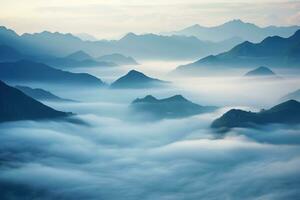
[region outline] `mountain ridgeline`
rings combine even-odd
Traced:
[[[131,70],[125,75],[121,77],[112,83],[110,87],[114,89],[138,89],[145,88],[162,87],[167,86],[168,82],[164,81],[154,78],[152,78],[140,72],[135,70]]]
[[[129,56],[123,56],[125,55],[114,53],[116,54],[104,55],[97,58],[97,61],[106,62],[116,63],[118,65],[138,65],[138,62],[133,58]]]
[[[62,98],[55,95],[50,92],[40,88],[32,88],[25,86],[18,85],[14,87],[21,91],[28,96],[29,96],[34,99],[41,101],[46,101],[63,102],[74,102],[74,101],[67,99]]]
[[[39,33],[18,35],[12,30],[8,29],[5,27],[0,27],[0,44],[7,45],[17,50],[22,54],[31,56],[39,59],[47,57],[64,57],[77,51],[84,51],[95,57],[118,54],[129,55],[138,59],[153,59],[168,60],[195,59],[201,57],[226,51],[230,49],[234,46],[242,42],[242,40],[231,39],[226,41],[216,42],[203,41],[195,37],[185,36],[167,36],[152,34],[139,35],[132,33],[127,34],[119,40],[110,40],[84,41],[77,37],[71,34],[53,33],[46,31]]]
[[[246,73],[244,76],[247,77],[275,77],[276,75],[272,70],[266,67],[262,66],[260,67],[259,67]]]
[[[241,39],[241,40],[255,42],[260,42],[267,37],[272,36],[289,37],[295,33],[300,27],[300,26],[279,27],[277,26],[260,27],[256,25],[251,23],[247,23],[240,20],[234,20],[227,22],[218,26],[210,27],[205,27],[197,24],[178,31],[170,32],[165,35],[177,35],[194,36],[202,40],[216,41],[220,41],[227,40],[231,38],[235,38],[237,37]]]
[[[233,109],[227,112],[222,116],[214,121],[211,126],[213,128],[223,130],[229,130],[230,128],[241,127],[254,127],[261,126],[269,124],[300,124],[300,102],[293,100],[289,100],[285,102],[275,106],[267,110],[263,110],[257,113],[255,112],[246,111],[235,109]]]
[[[280,67],[299,68],[300,64],[300,29],[295,34],[288,38],[284,38],[277,36],[269,37],[265,39],[262,42],[255,44],[256,43],[246,42],[238,45],[229,51],[224,53],[219,54],[215,56],[212,55],[199,60],[193,63],[185,65],[180,66],[175,70],[178,72],[191,72],[195,73],[209,67],[213,70],[228,68],[235,68],[246,67],[261,66]]]
[[[158,99],[152,96],[153,95],[148,95],[148,96],[134,100],[131,105],[132,110],[135,111],[148,118],[156,119],[171,118],[182,118],[191,116],[199,114],[211,112],[217,109],[216,107],[212,106],[202,106],[194,103],[188,100],[181,95],[176,95],[168,98],[162,99]]]
[[[40,63],[27,60],[21,60],[16,62],[4,62],[0,63],[0,79],[10,83],[15,83],[15,84],[31,82],[38,82],[43,83],[58,84],[84,86],[90,86],[101,87],[105,85],[101,80],[91,75],[84,73],[73,73],[53,68],[47,65]]]
[[[18,89],[11,87],[4,83],[5,82],[0,81],[0,122],[16,121],[23,120],[40,120],[47,119],[64,118],[72,114],[55,110],[26,95]]]

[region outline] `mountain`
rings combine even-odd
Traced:
[[[45,59],[38,59],[39,62],[42,62],[60,69],[72,68],[85,67],[110,67],[117,66],[117,64],[113,63],[105,62],[101,62],[89,59],[85,60],[76,60],[65,58],[47,58]]]
[[[60,112],[62,111],[57,111],[47,106],[28,96],[23,93],[17,89],[16,89],[5,84],[4,82],[0,81],[0,122],[12,121],[25,120],[37,120],[57,118],[66,117],[71,113]]]
[[[92,35],[85,33],[79,33],[74,35],[84,41],[97,41],[98,39]]]
[[[250,67],[260,65],[265,65],[275,67],[292,67],[296,68],[300,66],[300,29],[295,34],[288,38],[284,38],[276,36],[265,38],[262,42],[257,44],[249,42],[245,42],[235,47],[229,51],[224,53],[219,54],[215,56],[212,55],[199,60],[193,63],[185,65],[179,66],[176,71],[181,72],[200,72],[201,68],[224,69],[224,67]]]
[[[240,41],[232,41],[233,43],[223,41],[219,43],[212,42],[199,40],[198,38],[191,36],[181,36],[177,35],[167,36],[153,34],[149,34],[137,35],[133,33],[129,33],[116,42],[120,53],[129,54],[136,58],[143,59],[161,59],[165,60],[178,59],[176,60],[183,59],[199,58],[199,57],[211,54],[215,54],[218,52],[222,52],[230,49],[234,46],[240,43]]]
[[[289,37],[297,31],[300,27],[300,26],[296,26],[280,27],[276,26],[260,27],[254,24],[250,23],[246,23],[240,20],[234,20],[227,22],[218,26],[210,27],[201,26],[197,24],[183,29],[182,30],[166,33],[166,35],[177,35],[194,36],[202,40],[216,41],[220,41],[229,39],[234,37],[238,37],[244,40],[255,42],[260,42],[265,38],[270,36],[274,36]]]
[[[281,98],[280,100],[283,101],[294,99],[295,100],[300,101],[300,89],[297,90],[286,95]]]
[[[230,40],[218,43],[214,42],[202,41],[195,37],[179,36],[167,36],[152,34],[137,35],[133,33],[129,33],[119,40],[108,40],[88,41],[84,41],[77,37],[71,34],[54,33],[46,31],[39,33],[18,35],[14,31],[0,26],[0,44],[4,44],[12,47],[21,53],[35,57],[43,57],[47,56],[56,57],[64,57],[76,51],[83,51],[94,57],[101,55],[117,54],[130,55],[138,59],[155,59],[168,60],[195,59],[212,54],[216,54],[222,52],[227,51],[240,42],[236,40]]]
[[[69,59],[70,59],[78,61],[89,60],[93,60],[94,58],[90,56],[90,55],[85,52],[81,50],[79,51],[75,51],[77,52],[72,53],[64,58]]]
[[[300,123],[300,102],[294,100],[290,100],[275,106],[268,110],[263,110],[257,113],[248,111],[233,109],[227,112],[222,116],[214,121],[211,126],[212,128],[223,129],[225,130],[236,127],[254,127],[258,125],[263,125],[276,123],[283,124],[296,124]]]
[[[22,60],[15,62],[4,62],[0,63],[0,79],[8,82],[12,82],[17,84],[20,83],[38,82],[43,83],[62,84],[66,85],[95,86],[104,86],[105,84],[99,79],[91,75],[84,73],[73,73],[53,68],[47,65],[27,60]]]
[[[276,75],[273,71],[266,67],[262,66],[260,67],[259,67],[246,73],[244,76],[250,77],[265,76],[270,76],[268,77],[276,76]]]
[[[9,46],[5,45],[0,45],[0,62],[19,61],[17,60],[26,59],[33,60],[47,64],[55,67],[58,68],[65,69],[63,68],[81,67],[85,67],[104,66],[102,67],[118,66],[114,63],[106,62],[102,61],[102,62],[94,60],[94,58],[82,51],[78,51],[71,54],[65,57],[61,57],[47,56],[42,56],[38,57],[30,55],[24,55],[15,49]]]
[[[105,55],[98,57],[97,60],[98,61],[106,62],[115,63],[119,65],[136,65],[138,64],[136,60],[131,57],[127,57],[121,54],[114,53],[116,54]]]
[[[57,102],[64,101],[71,101],[73,100],[65,99],[61,98],[55,95],[50,92],[39,88],[35,88],[35,89],[25,86],[15,86],[15,88],[21,91],[28,96],[34,99],[41,101],[53,101]]]
[[[117,66],[117,64],[111,62],[101,61],[97,61],[91,56],[85,52],[80,50],[70,54],[65,57],[55,58],[57,57],[48,57],[38,60],[45,63],[56,67],[62,69],[67,68],[86,67],[92,67],[99,66],[106,67]]]
[[[150,95],[147,96],[143,98],[138,98],[132,102],[131,107],[133,110],[148,116],[149,117],[157,119],[168,118],[181,118],[199,114],[204,113],[211,112],[217,109],[215,108],[217,107],[209,106],[201,106],[190,101],[185,98],[181,95],[176,95],[168,98],[162,99],[158,99]]]
[[[155,87],[164,86],[168,83],[167,82],[157,79],[149,77],[142,73],[135,70],[131,70],[125,75],[118,79],[114,82],[111,84],[111,88],[135,88],[148,88]]]

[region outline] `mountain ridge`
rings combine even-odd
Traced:
[[[219,118],[213,121],[211,125],[212,128],[218,129],[226,131],[232,128],[239,127],[253,127],[270,124],[276,123],[283,124],[296,124],[300,123],[300,102],[293,100],[288,100],[288,101],[278,104],[267,110],[263,110],[259,112],[253,112],[236,109],[232,109],[224,114]]]
[[[152,78],[148,76],[141,72],[134,70],[130,70],[129,72],[112,83],[110,87],[114,89],[120,88],[118,89],[127,88],[137,88],[135,89],[142,88],[161,87],[165,86],[168,82],[164,81],[154,78]]]
[[[300,45],[300,29],[295,34],[290,37],[286,38],[275,36],[266,38],[260,43],[252,43],[247,41],[243,43],[236,46],[229,51],[216,55],[211,55],[186,65],[179,66],[176,70],[182,72],[186,71],[197,72],[197,70],[201,70],[201,67],[212,67],[212,66],[216,69],[247,67],[251,67],[257,65],[263,66],[265,65],[273,67],[280,67],[287,66],[291,68],[300,66],[300,52],[296,45]]]
[[[234,37],[239,37],[243,39],[243,40],[247,40],[253,42],[259,42],[265,38],[269,36],[277,35],[284,37],[288,37],[293,34],[296,30],[300,29],[300,26],[271,26],[261,27],[249,22],[245,22],[239,19],[236,19],[229,21],[219,25],[210,27],[206,26],[202,26],[198,24],[193,25],[177,31],[166,33],[166,35],[173,35],[171,34],[179,35],[194,36],[203,40],[220,41]]]
[[[24,120],[40,120],[47,119],[64,118],[72,114],[55,110],[26,95],[19,90],[8,85],[2,81],[0,81],[0,123],[3,122],[15,121]]]
[[[133,101],[130,106],[132,110],[144,115],[153,119],[176,118],[182,118],[205,113],[211,112],[217,109],[217,107],[211,106],[202,106],[192,102],[187,99],[181,95],[174,95],[168,98],[158,99],[151,95],[148,95],[143,98],[138,98]]]

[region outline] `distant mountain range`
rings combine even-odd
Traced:
[[[220,42],[216,42],[202,41],[195,37],[179,36],[166,36],[151,34],[137,35],[133,33],[129,33],[119,40],[114,40],[84,41],[77,37],[71,34],[62,34],[57,32],[53,33],[46,31],[40,33],[30,34],[26,33],[20,36],[13,31],[2,26],[0,29],[0,44],[7,45],[17,50],[25,55],[31,55],[38,58],[47,56],[56,57],[64,57],[76,51],[82,50],[95,57],[99,57],[100,55],[119,54],[129,55],[139,59],[157,59],[166,60],[174,59],[178,60],[183,59],[195,59],[199,57],[222,52],[229,50],[234,46],[242,42],[242,40],[235,38]]]
[[[121,54],[118,54],[114,53],[116,54],[104,55],[97,58],[97,61],[106,62],[116,63],[118,65],[136,65],[139,63],[133,58],[128,56],[128,57]]]
[[[35,89],[25,86],[16,85],[15,88],[21,91],[28,96],[34,99],[41,101],[46,101],[63,102],[76,102],[74,101],[69,99],[65,99],[57,96],[48,91],[45,90],[40,88],[33,88]]]
[[[36,120],[49,119],[67,117],[72,113],[68,113],[55,110],[26,95],[22,92],[15,88],[11,87],[4,83],[5,82],[0,81],[0,122],[14,121],[23,120]]]
[[[260,67],[259,67],[246,73],[244,76],[249,77],[276,77],[276,75],[273,71],[266,67],[262,66]]]
[[[133,110],[138,112],[147,117],[156,119],[171,118],[181,118],[199,114],[204,113],[211,112],[217,109],[216,107],[210,106],[201,106],[190,101],[185,98],[181,95],[176,95],[168,98],[162,99],[158,99],[150,95],[146,96],[147,97],[137,99],[132,102],[131,107]]]
[[[243,43],[238,45],[231,50],[227,52],[219,54],[215,56],[209,56],[199,60],[193,63],[177,67],[177,71],[182,73],[187,72],[191,73],[201,72],[201,68],[205,68],[209,67],[214,70],[218,69],[222,69],[225,67],[249,67],[267,65],[265,66],[280,67],[299,68],[300,64],[300,30],[295,33],[295,34],[288,38],[284,38],[276,36],[266,38],[260,43],[256,44],[248,42]]]
[[[17,61],[23,59],[34,60],[40,62],[62,69],[68,68],[83,67],[88,67],[101,66],[105,67],[118,66],[118,65],[112,62],[100,61],[98,61],[85,52],[80,50],[70,54],[64,57],[44,56],[38,57],[30,55],[25,55],[21,53],[15,49],[9,46],[0,44],[0,62],[15,61]]]
[[[270,124],[276,124],[274,123],[283,124],[296,124],[300,123],[300,102],[294,100],[290,100],[275,106],[268,110],[263,110],[257,113],[253,112],[245,111],[241,110],[233,109],[227,112],[222,116],[214,121],[210,127],[214,128],[226,131],[231,128],[238,127],[253,127]]]
[[[201,26],[197,24],[178,31],[170,32],[164,34],[169,35],[177,35],[194,36],[202,40],[215,41],[217,42],[237,37],[241,40],[253,42],[259,42],[266,38],[266,37],[273,36],[289,37],[295,33],[300,27],[300,26],[279,27],[277,26],[260,27],[254,24],[250,23],[246,23],[240,20],[233,20],[218,26],[210,27]]]
[[[21,60],[16,62],[4,62],[0,63],[0,79],[5,81],[9,83],[19,84],[31,82],[49,83],[56,84],[60,84],[78,86],[93,86],[100,87],[105,85],[101,80],[91,75],[84,73],[73,73],[53,68],[47,65],[40,63],[27,60]]]
[[[134,89],[135,88],[142,88],[161,87],[166,86],[166,85],[168,82],[153,78],[149,77],[144,74],[140,72],[135,70],[131,70],[125,75],[121,77],[112,83],[110,87],[114,89],[118,88],[119,89],[123,89],[130,88]]]

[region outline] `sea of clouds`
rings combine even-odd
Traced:
[[[159,90],[123,90],[95,89],[73,91],[51,88],[61,96],[75,99],[81,101],[74,103],[45,103],[60,110],[71,111],[78,114],[75,118],[85,122],[79,124],[61,121],[25,121],[5,123],[0,124],[0,190],[2,199],[113,199],[151,200],[155,199],[170,200],[203,199],[213,200],[226,199],[276,199],[298,199],[300,195],[300,128],[277,125],[269,125],[259,130],[249,129],[235,129],[225,134],[219,134],[210,129],[211,122],[231,107],[241,106],[247,109],[258,110],[265,106],[270,107],[275,104],[280,96],[289,92],[297,86],[298,80],[283,80],[284,84],[276,82],[241,82],[240,78],[197,78],[187,80],[179,80],[175,89]],[[165,97],[179,93],[183,94],[194,102],[205,105],[216,105],[221,108],[215,113],[199,115],[183,119],[173,119],[157,121],[147,121],[135,120],[136,113],[128,112],[128,106],[133,99],[148,94]]]

